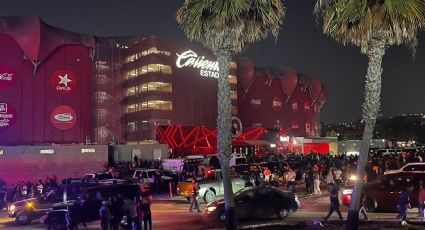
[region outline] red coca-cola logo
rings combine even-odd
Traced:
[[[74,92],[76,90],[77,86],[77,81],[75,76],[71,71],[67,70],[59,70],[54,73],[51,78],[51,84],[52,86],[58,93],[63,94],[70,94]]]
[[[279,97],[274,97],[272,101],[272,104],[273,110],[277,112],[282,110],[283,106],[283,102],[281,98]]]
[[[50,118],[51,124],[56,128],[63,131],[69,130],[73,128],[76,123],[77,119],[76,113],[75,112],[71,107],[64,105],[60,105],[56,107],[55,107],[51,113]]]
[[[10,104],[2,102],[0,102],[0,130],[3,129],[13,126],[16,122],[16,116],[17,118],[16,111]]]
[[[0,64],[0,90],[12,88],[16,83],[17,78],[16,75],[16,71],[11,67],[6,65]]]
[[[253,94],[251,98],[250,103],[251,104],[253,108],[257,109],[261,107],[262,101],[262,100],[258,94]]]

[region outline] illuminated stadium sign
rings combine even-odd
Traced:
[[[176,53],[177,57],[176,64],[177,68],[191,67],[192,68],[199,69],[201,77],[202,76],[207,77],[218,78],[219,76],[219,66],[218,61],[213,61],[207,60],[206,61],[205,56],[198,56],[198,54],[191,50],[186,50],[188,51],[185,51],[180,54]]]

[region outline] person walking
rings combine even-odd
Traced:
[[[425,205],[425,185],[424,181],[421,180],[419,183],[419,190],[420,188],[418,195],[418,206],[420,214],[420,217],[421,221],[425,221],[424,211]]]
[[[193,178],[192,183],[192,199],[190,207],[189,212],[192,212],[194,207],[197,211],[197,212],[201,212],[200,208],[199,207],[198,199],[199,189],[199,185],[196,180],[197,179]]]
[[[101,229],[104,230],[108,230],[112,229],[110,227],[111,214],[110,210],[106,201],[102,201],[102,206],[99,211],[99,214],[101,222]]]
[[[263,173],[264,175],[264,180],[267,186],[268,185],[270,184],[271,174],[272,174],[268,167],[265,167],[265,169]]]
[[[287,170],[286,178],[285,178],[287,182],[288,190],[289,191],[295,193],[295,188],[296,190],[295,186],[296,186],[295,180],[296,178],[296,174],[289,166],[288,168],[288,172]]]
[[[7,190],[5,185],[2,185],[0,188],[0,210],[4,210],[8,209],[6,207],[6,202]]]
[[[140,201],[140,210],[142,215],[144,227],[144,230],[152,230],[152,221],[151,206],[152,200],[151,196],[147,195],[144,195]]]
[[[314,175],[314,194],[319,195],[321,195],[320,183],[321,183],[320,179],[320,175],[319,172],[315,172]]]
[[[330,204],[329,211],[327,216],[323,218],[326,222],[335,210],[336,211],[338,215],[340,220],[343,220],[343,218],[339,208],[339,201],[338,194],[338,190],[335,185],[336,184],[331,183],[330,185],[329,183],[329,188]]]
[[[111,224],[110,225],[112,230],[119,230],[119,227],[122,219],[124,215],[124,211],[123,208],[124,202],[119,194],[117,197],[113,196],[111,198],[111,203],[110,210],[112,217],[110,220]]]
[[[306,179],[306,195],[312,195],[314,192],[314,173],[311,167],[309,167],[307,171],[305,181]]]
[[[408,185],[401,193],[399,198],[399,202],[398,205],[400,213],[399,215],[401,219],[402,223],[401,221],[402,226],[407,225],[408,225],[407,220],[407,212],[409,207],[410,209],[411,193],[413,191],[413,187],[412,185]]]

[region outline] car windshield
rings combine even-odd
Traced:
[[[237,158],[235,162],[237,164],[235,165],[247,164],[247,162],[246,158]]]
[[[113,178],[112,174],[107,173],[103,173],[101,174],[97,174],[96,177],[98,180],[113,179]]]

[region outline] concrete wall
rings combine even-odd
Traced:
[[[77,145],[72,145],[68,146],[28,146],[0,147],[0,180],[7,182],[9,184],[15,183],[20,180],[25,180],[36,181],[40,178],[44,180],[48,174],[51,177],[54,173],[59,180],[69,177],[80,177],[86,173],[103,170],[103,165],[107,162],[108,150],[106,145],[102,146],[98,145],[89,146]],[[40,150],[54,150],[54,154],[40,154]],[[82,153],[81,149],[95,149],[95,153]]]
[[[146,160],[158,160],[159,154],[160,154],[161,159],[168,159],[169,157],[168,149],[168,145],[164,144],[144,144],[142,145],[119,145],[111,146],[112,150],[109,152],[110,156],[109,155],[110,160],[115,161],[133,161],[134,155],[137,155],[139,159]]]

